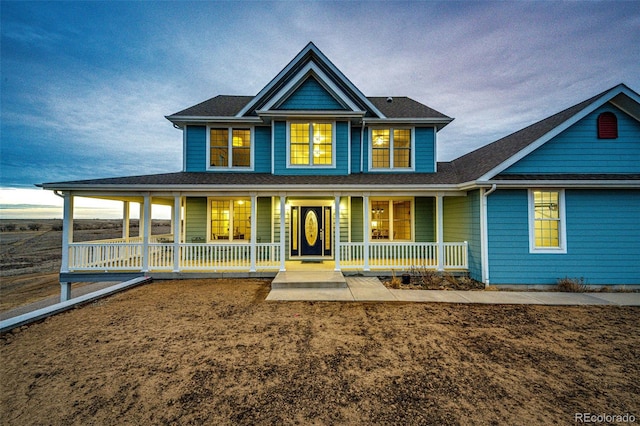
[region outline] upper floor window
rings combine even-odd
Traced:
[[[566,253],[565,234],[564,192],[555,190],[532,190],[529,195],[530,215],[530,252],[556,253]]]
[[[209,135],[209,166],[212,168],[221,168],[238,167],[249,168],[251,165],[251,129],[211,128]]]
[[[371,133],[372,161],[372,168],[377,169],[381,169],[412,168],[412,141],[410,129],[402,129],[386,128],[384,129],[372,129]]]
[[[615,114],[611,112],[602,112],[597,119],[598,139],[616,139],[618,136],[618,131],[617,118]]]
[[[333,141],[334,137],[333,132],[333,124],[321,122],[293,122],[289,124],[289,164],[295,166],[329,166],[333,165],[334,147]]]

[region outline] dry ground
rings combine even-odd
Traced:
[[[600,307],[489,306],[428,304],[384,304],[299,302],[275,303],[263,301],[269,289],[268,281],[193,280],[154,282],[4,335],[0,349],[1,402],[0,417],[6,425],[45,424],[61,425],[172,424],[534,424],[573,423],[575,412],[640,414],[640,340],[638,308]]]
[[[0,232],[0,313],[47,297],[61,294],[58,277],[61,257],[62,220],[29,220],[1,219],[0,229],[12,224],[16,230]],[[122,237],[122,222],[117,220],[75,220],[74,241],[77,242]],[[154,221],[153,234],[170,233],[170,225],[168,221]],[[138,220],[132,220],[130,234],[138,235]],[[29,230],[32,225],[38,226],[38,230]],[[73,288],[81,287],[84,283],[76,283]]]
[[[640,419],[640,349],[639,308],[599,307],[493,306],[482,305],[265,302],[270,282],[258,280],[191,280],[158,282],[136,288],[0,336],[0,417],[2,425],[248,424],[571,424],[576,412],[616,414],[630,413]],[[2,261],[1,311],[59,291],[56,274],[59,267],[60,231],[0,233]],[[105,225],[75,233],[80,238],[105,238],[118,230]]]

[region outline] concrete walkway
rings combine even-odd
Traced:
[[[432,302],[474,304],[521,304],[544,305],[599,305],[640,306],[640,293],[573,293],[551,292],[482,291],[411,290],[402,290],[388,289],[375,277],[346,277],[347,288],[326,289],[322,288],[273,288],[265,300],[270,301],[335,301],[380,302]]]

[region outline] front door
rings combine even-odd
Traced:
[[[291,256],[305,256],[314,257],[331,256],[331,249],[332,245],[331,236],[331,207],[327,206],[293,206],[291,212]]]

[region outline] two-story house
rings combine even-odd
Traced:
[[[437,133],[453,119],[408,97],[366,97],[314,44],[310,43],[255,96],[218,96],[166,117],[183,135],[183,171],[175,173],[43,184],[44,189],[60,191],[65,197],[61,282],[86,279],[88,273],[143,273],[158,277],[213,276],[230,273],[246,276],[271,276],[310,261],[344,273],[382,274],[416,267],[444,271],[467,272],[474,279],[501,285],[552,284],[563,276],[585,276],[589,284],[640,285],[640,96],[623,84],[451,162],[437,162]],[[78,243],[73,241],[73,199],[79,196],[120,200],[123,204],[123,237],[116,240]],[[172,234],[152,235],[152,205],[172,206]],[[131,202],[140,204],[141,235],[130,236],[129,223]]]

